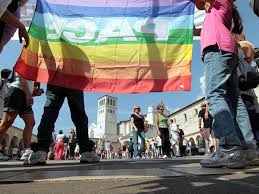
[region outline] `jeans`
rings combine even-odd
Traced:
[[[254,140],[254,136],[252,132],[250,123],[247,111],[245,106],[242,100],[239,92],[238,83],[237,69],[238,63],[238,58],[234,54],[226,52],[208,52],[204,57],[205,71],[206,99],[208,103],[209,107],[209,111],[214,118],[213,125],[215,136],[219,138],[219,146],[238,146],[244,148],[251,146],[253,149],[255,144]]]
[[[168,128],[159,128],[160,134],[161,132],[162,147],[162,154],[165,155],[169,156],[170,154],[170,145],[169,136],[169,132]]]
[[[93,151],[94,146],[94,142],[89,139],[88,132],[88,118],[85,112],[84,105],[84,100],[83,91],[64,88],[62,87],[50,85],[48,83],[46,93],[47,100],[46,98],[46,103],[44,107],[44,112],[42,116],[40,124],[38,128],[38,136],[37,134],[38,142],[36,148],[33,150],[40,150],[48,152],[51,143],[52,133],[55,127],[54,125],[58,117],[61,108],[63,104],[66,97],[67,97],[68,103],[70,109],[71,115],[72,120],[76,128],[77,138],[78,138],[78,142],[80,149],[80,153],[88,151],[89,152]]]
[[[134,157],[136,158],[138,155],[138,138],[139,136],[141,141],[140,152],[141,156],[144,157],[145,155],[145,139],[144,134],[145,136],[144,130],[142,131],[135,131],[133,128],[132,134],[133,134],[134,150]]]

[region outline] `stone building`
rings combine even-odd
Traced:
[[[112,140],[117,138],[117,98],[110,96],[105,95],[105,96],[102,97],[98,99],[97,121],[96,128],[93,135],[96,138],[101,138],[109,140]]]
[[[188,140],[195,141],[193,142],[197,143],[197,140],[200,135],[200,133],[198,123],[198,114],[201,109],[201,104],[205,102],[205,98],[202,98],[184,107],[169,115],[168,117],[174,121],[174,123],[178,124],[183,131],[184,131],[185,135],[184,137]]]
[[[0,149],[1,150],[6,154],[9,155],[11,154],[12,148],[17,146],[18,147],[21,149],[23,148],[23,140],[22,142],[23,134],[23,130],[19,128],[13,126],[8,129],[7,133],[6,133],[1,146]],[[32,142],[36,142],[37,140],[37,136],[33,134],[32,137]]]
[[[184,130],[185,136],[184,136],[187,140],[191,140],[191,141],[196,143],[197,145],[197,141],[200,135],[198,123],[198,114],[201,109],[201,104],[205,102],[205,98],[202,98],[184,107],[169,115],[169,119],[173,119],[174,122],[180,126],[180,128]],[[256,95],[259,96],[259,88],[258,86],[255,90]]]

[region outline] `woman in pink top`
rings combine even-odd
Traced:
[[[243,168],[251,163],[248,162],[256,158],[256,146],[250,124],[247,111],[239,93],[238,84],[237,68],[238,64],[238,48],[237,43],[232,35],[231,30],[232,24],[234,24],[233,30],[238,31],[243,31],[242,21],[232,0],[199,0],[199,3],[204,2],[205,4],[207,15],[201,33],[201,52],[205,67],[206,100],[207,100],[209,107],[209,111],[214,118],[213,127],[215,134],[219,139],[219,148],[213,157],[203,159],[200,163],[202,167],[216,167]]]

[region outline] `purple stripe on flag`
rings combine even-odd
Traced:
[[[47,2],[53,4],[73,5],[87,7],[148,7],[153,6],[151,7],[168,6],[172,6],[179,3],[184,3],[189,2],[194,0],[44,0]]]

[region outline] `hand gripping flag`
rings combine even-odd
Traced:
[[[121,93],[134,93],[180,91],[189,91],[191,87],[191,69],[193,34],[194,0],[37,0],[36,9],[29,30],[31,45],[23,51],[15,67],[16,71],[26,79],[76,89],[94,92]]]

